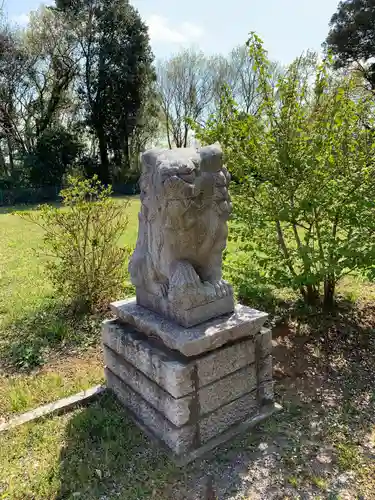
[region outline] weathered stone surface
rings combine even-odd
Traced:
[[[227,312],[231,312],[234,310],[233,297],[232,295],[222,297],[190,309],[176,308],[171,307],[169,302],[160,300],[160,297],[148,293],[138,289],[136,298],[138,303],[147,308],[156,311],[181,325],[189,327],[202,323],[202,318],[204,317],[205,321],[222,315]]]
[[[256,341],[257,347],[256,347],[259,357],[263,358],[272,353],[272,330],[268,328],[262,328],[258,334],[256,336]]]
[[[42,418],[50,417],[53,415],[64,413],[70,411],[75,408],[84,406],[90,403],[95,399],[104,394],[107,389],[105,386],[98,385],[73,395],[39,407],[10,419],[11,420],[0,423],[0,432],[12,429],[26,423],[38,420]]]
[[[152,149],[142,154],[142,173],[140,181],[141,193],[141,210],[139,214],[139,230],[136,248],[129,264],[129,269],[132,281],[136,287],[138,303],[174,320],[187,327],[203,322],[218,315],[232,312],[234,308],[233,290],[231,286],[222,279],[222,253],[226,246],[227,234],[227,222],[231,209],[231,204],[227,189],[230,177],[223,164],[223,155],[219,143],[201,149],[198,153],[195,149],[178,149],[168,150]]]
[[[173,452],[168,446],[140,421],[136,417],[134,414],[130,413],[129,416],[133,421],[149,438],[151,440],[164,449],[169,457],[178,467],[182,467],[190,463],[196,459],[206,456],[211,451],[217,447],[226,443],[238,435],[246,432],[261,422],[265,419],[282,410],[282,407],[276,403],[271,403],[262,407],[259,412],[244,421],[231,426],[230,428],[201,445],[179,455]]]
[[[199,424],[201,444],[202,444],[225,431],[231,426],[247,419],[255,415],[259,411],[259,407],[257,403],[257,397],[256,390],[220,408],[201,420]]]
[[[135,392],[115,375],[110,370],[106,369],[105,372],[108,388],[112,389],[122,403],[142,425],[147,427],[155,436],[163,441],[172,451],[178,455],[183,454],[191,449],[194,442],[196,431],[194,427],[187,425],[180,427],[175,426],[161,415],[158,411],[146,402],[140,395]]]
[[[142,156],[141,205],[137,245],[129,264],[131,279],[136,288],[136,298],[112,303],[111,309],[118,319],[103,323],[103,339],[107,384],[117,395],[139,426],[149,434],[158,439],[182,462],[186,463],[274,412],[272,373],[272,331],[262,328],[268,314],[240,305],[234,306],[233,289],[222,277],[222,256],[227,241],[227,222],[231,209],[228,191],[229,175],[223,164],[223,156],[219,143],[201,149],[149,150]]]
[[[229,346],[226,345],[209,353],[205,356],[196,359],[198,379],[198,383],[200,387],[204,386],[208,384],[240,369],[247,365],[251,365],[255,360],[255,346],[254,339],[250,338]]]
[[[236,372],[229,375],[202,388],[198,392],[198,396],[201,415],[214,411],[219,407],[244,395],[256,389],[256,385],[257,381],[256,376],[256,366],[254,364],[245,367]]]
[[[258,386],[258,400],[261,405],[263,405],[268,404],[274,400],[274,382],[271,380],[263,382]]]
[[[138,305],[134,299],[130,299],[111,303],[111,310],[123,322],[131,324],[146,335],[159,337],[164,344],[171,349],[179,351],[186,356],[195,356],[217,348],[231,341],[258,333],[266,320],[268,314],[240,305],[236,305],[234,313],[222,316],[190,328],[185,328],[169,320],[150,310]]]
[[[232,401],[256,389],[256,365],[247,366],[223,378],[201,388],[195,393],[176,399],[147,377],[104,345],[104,359],[106,367],[132,389],[142,397],[172,423],[179,427],[189,423],[193,417],[203,416]],[[194,413],[194,404],[198,405]]]
[[[272,380],[272,357],[273,356],[269,355],[264,358],[258,360],[258,383],[259,383]]]
[[[190,362],[177,361],[175,352],[168,349],[161,349],[139,335],[133,328],[112,320],[103,322],[103,331],[102,335],[104,348],[107,346],[126,362],[133,366],[146,376],[144,384],[149,381],[175,398],[182,398],[193,393],[195,389],[193,379],[199,391],[201,413],[206,413],[253,389],[250,385],[254,383],[255,359],[254,339],[251,338],[219,349],[197,358],[192,358]],[[141,392],[129,382],[126,382],[138,392]],[[179,359],[183,359],[180,355],[176,355]],[[125,372],[122,378],[125,382]],[[164,396],[161,390],[160,397]],[[111,370],[118,374],[114,368]]]
[[[156,343],[153,337],[146,337],[126,325],[110,321],[103,324],[103,336],[107,386],[115,392],[120,400],[129,411],[131,416],[144,431],[163,442],[177,463],[186,463],[261,420],[274,411],[276,407],[273,403],[272,358],[270,354],[259,356],[270,351],[271,336],[266,329],[252,336],[195,357],[188,358]],[[166,387],[173,389],[180,397],[174,397]],[[176,385],[176,369],[179,377]],[[181,387],[190,392],[181,392]],[[159,317],[159,322],[167,321]],[[111,351],[112,347],[118,354]],[[164,386],[157,382],[156,377]]]
[[[192,401],[192,395],[177,399],[173,397],[131,365],[104,345],[104,361],[107,368],[141,396],[171,422],[176,426],[180,427],[188,423],[190,418],[190,408]]]
[[[202,356],[190,361],[172,350],[168,349],[162,349],[137,332],[131,324],[120,323],[116,320],[105,320],[102,327],[102,342],[116,352],[176,398],[181,397],[193,391],[192,378],[192,371],[196,362],[198,375],[198,383],[201,387],[253,363],[255,359],[255,344],[253,338],[242,340],[228,346],[223,346]]]
[[[195,447],[199,448],[204,443],[224,432],[232,426],[249,419],[261,411],[257,403],[257,393],[254,391],[239,398],[201,418],[195,425],[185,425],[181,427],[176,427],[138,394],[107,368],[105,371],[108,388],[112,389],[120,400],[130,411],[142,425],[147,427],[151,432],[165,443],[172,451],[178,455],[185,453]],[[197,435],[197,424],[199,427],[199,432]]]
[[[190,362],[190,369],[186,371],[189,378],[183,385],[188,388],[188,381],[191,389],[187,395],[178,393],[177,398],[168,391],[155,380],[155,370],[148,369],[146,374],[141,370],[150,367],[149,363],[138,363],[137,368],[133,363],[144,358],[144,341],[140,341],[137,336],[126,328],[113,322],[106,322],[103,326],[106,332],[103,336],[104,361],[108,368],[173,423],[178,426],[183,425],[189,421],[193,392],[200,387],[195,397],[199,404],[199,414],[204,415],[256,388],[256,366],[254,362],[254,342],[250,340],[221,349],[201,358]],[[164,366],[163,377],[158,377],[160,381],[170,389],[166,381],[175,380],[176,364],[168,362],[168,353],[173,358],[174,353],[171,351],[161,352],[147,344],[147,355],[152,351],[153,367],[161,366],[162,361]],[[130,350],[122,348],[135,340],[137,349]],[[192,388],[193,370],[195,374],[196,388]],[[120,336],[131,337],[122,341]],[[194,364],[199,365],[195,370]],[[177,389],[175,384],[172,389]],[[224,355],[225,350],[229,352]],[[157,375],[161,373],[158,369]],[[105,337],[110,334],[110,338]]]
[[[238,435],[247,432],[253,427],[257,425],[265,419],[282,410],[282,407],[276,403],[270,403],[269,405],[263,406],[257,414],[251,416],[244,421],[231,426],[229,429],[214,437],[201,446],[179,456],[170,453],[170,458],[180,467],[185,466],[196,459],[204,456],[217,447],[226,443]],[[148,430],[144,428],[146,434]]]
[[[114,320],[104,321],[102,328],[102,338],[103,344],[109,347],[142,372],[174,397],[178,398],[190,393],[194,390],[192,379],[193,364],[181,360],[182,357],[170,350],[162,349],[140,334],[131,325],[121,324]]]

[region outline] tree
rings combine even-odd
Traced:
[[[228,91],[224,94],[219,114],[211,118],[204,128],[197,127],[197,133],[202,141],[208,143],[220,140],[223,145],[229,170],[236,176],[238,182],[234,186],[234,212],[237,223],[232,234],[264,269],[268,278],[278,285],[290,286],[300,291],[307,303],[316,302],[322,287],[326,306],[332,306],[336,285],[343,276],[359,269],[371,269],[375,256],[375,147],[373,102],[368,94],[353,99],[353,80],[351,76],[337,79],[328,60],[319,66],[311,56],[298,58],[280,77],[274,89],[268,69],[269,64],[260,39],[253,34],[248,43],[257,70],[258,88],[262,101],[258,116],[246,115],[239,109]]]
[[[161,123],[162,119],[156,93],[154,87],[151,86],[149,94],[139,113],[138,119],[130,140],[130,154],[132,161],[132,171],[128,172],[134,177],[139,177],[140,171],[140,154],[145,151],[147,147],[152,147],[155,139],[158,139],[162,132]]]
[[[12,32],[7,25],[2,27],[0,35],[0,147],[4,158],[5,154],[9,159],[9,170],[7,172],[10,176],[15,169],[15,158],[18,152],[25,153],[27,150],[27,143],[20,127],[19,118],[19,111],[17,105],[18,98],[22,92],[23,78],[27,62],[27,57],[21,46],[20,34],[17,32]],[[8,170],[4,165],[4,170]]]
[[[261,104],[261,95],[258,91],[257,73],[254,68],[254,61],[251,57],[245,44],[234,48],[227,57],[221,56],[215,56],[210,60],[213,76],[213,99],[210,108],[216,111],[219,109],[222,92],[224,87],[228,87],[239,109],[246,114],[257,114]],[[275,85],[279,76],[283,70],[277,62],[269,62],[269,72],[272,77],[272,84]]]
[[[255,114],[258,110],[260,103],[260,94],[258,93],[257,74],[254,70],[254,62],[250,56],[246,44],[233,49],[228,58],[229,70],[229,75],[228,84],[232,91],[233,96],[240,108],[246,113],[251,113]]]
[[[331,51],[335,59],[336,67],[353,67],[361,72],[363,76],[368,83],[371,90],[375,92],[375,65],[372,61],[375,55],[375,2],[366,0],[346,0],[340,2],[337,11],[332,17],[330,23],[330,30],[325,43],[326,49]]]
[[[188,119],[199,121],[204,115],[206,108],[213,98],[213,86],[212,73],[209,62],[202,52],[197,52],[193,50],[185,50],[166,61],[159,62],[157,69],[158,94],[162,111],[164,115],[168,144],[171,149],[173,144],[177,147],[186,147],[188,143],[189,126]]]
[[[124,259],[129,255],[129,249],[117,243],[127,228],[126,203],[120,204],[111,198],[111,190],[102,186],[96,177],[84,180],[67,176],[67,186],[60,194],[64,209],[43,204],[38,211],[19,212],[22,218],[41,227],[44,233],[44,244],[49,258],[47,262],[46,271],[60,296],[70,300],[73,310],[90,311],[107,310],[109,302],[117,297],[121,292],[125,274]]]
[[[71,39],[65,31],[61,18],[57,13],[43,8],[32,14],[29,26],[24,30],[15,30],[5,25],[2,31],[0,55],[0,148],[9,159],[9,167],[5,173],[9,176],[20,167],[22,157],[33,150],[39,137],[61,117],[61,113],[68,105],[67,93],[76,72],[76,62],[73,56],[73,49]]]
[[[66,26],[64,18],[60,12],[43,7],[36,12],[31,14],[29,24],[24,34],[24,49],[28,56],[29,63],[25,77],[25,95],[22,101],[23,106],[27,108],[27,117],[33,121],[27,125],[36,129],[34,133],[36,138],[52,125],[58,119],[62,118],[62,112],[71,105],[68,92],[78,72],[78,62],[75,42],[70,32],[66,30]]]
[[[125,0],[57,0],[57,8],[68,16],[69,27],[75,34],[81,57],[81,81],[78,89],[86,112],[86,123],[94,131],[99,147],[100,165],[99,178],[105,185],[111,181],[111,156],[117,168],[123,166],[128,169],[130,165],[130,142],[150,86],[155,78],[151,64],[153,59],[146,26],[142,21],[137,11]]]
[[[50,128],[46,130],[39,136],[34,149],[25,159],[25,162],[29,175],[32,184],[38,186],[62,186],[62,181],[64,176],[77,159],[83,149],[83,147],[72,133],[60,127],[58,128]]]

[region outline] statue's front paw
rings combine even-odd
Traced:
[[[167,297],[168,295],[168,291],[169,287],[167,283],[163,283],[161,284],[160,285],[160,293],[162,297]]]
[[[215,281],[213,284],[216,294],[217,297],[222,298],[227,296],[231,296],[233,292],[232,291],[232,287],[225,280],[221,279],[222,280]]]

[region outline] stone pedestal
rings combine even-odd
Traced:
[[[274,412],[278,407],[273,400],[271,341],[271,331],[262,327],[268,315],[238,304],[233,313],[221,316],[191,328],[185,328],[137,304],[135,300],[112,303],[111,308],[117,319],[103,322],[102,334],[107,384],[129,411],[132,418],[143,430],[163,444],[177,464],[184,465],[257,423]]]

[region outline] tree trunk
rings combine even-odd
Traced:
[[[318,291],[314,285],[303,285],[299,289],[305,303],[312,306],[316,305],[319,299],[319,295]]]
[[[319,298],[319,294],[318,291],[314,285],[307,285],[306,288],[306,302],[310,305],[316,305],[317,302]]]
[[[167,112],[166,115],[166,128],[168,144],[169,149],[172,149],[171,139],[170,136],[171,134],[170,129],[169,118]]]
[[[7,175],[8,174],[6,166],[5,158],[3,153],[1,143],[0,144],[0,171],[3,175]]]
[[[124,139],[123,148],[123,152],[124,168],[125,172],[129,172],[131,165],[130,158],[129,139],[127,136]]]
[[[332,276],[325,278],[324,285],[324,300],[323,304],[325,308],[330,309],[334,306],[334,299],[336,283],[334,278]]]
[[[109,185],[111,181],[109,169],[109,163],[107,143],[104,132],[103,128],[101,126],[97,126],[96,131],[98,139],[99,146],[100,162],[100,169],[98,173],[99,180],[105,185]]]
[[[14,164],[13,149],[13,145],[11,139],[9,135],[7,135],[8,157],[9,156],[10,171],[11,175],[14,171]]]
[[[181,148],[182,146],[182,137],[181,139],[178,133],[177,133],[175,134],[174,135],[174,140],[176,148]]]
[[[186,124],[184,130],[184,134],[183,147],[185,148],[187,147],[188,137],[188,132],[189,130]]]

